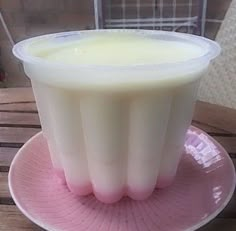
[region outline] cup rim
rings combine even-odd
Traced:
[[[209,39],[199,36],[190,34],[175,32],[152,30],[128,29],[104,29],[100,30],[86,30],[76,31],[62,32],[49,34],[38,36],[21,41],[14,45],[13,50],[13,54],[19,59],[25,63],[32,64],[42,65],[46,67],[50,67],[66,69],[66,68],[75,69],[85,69],[108,70],[131,70],[136,69],[143,70],[150,69],[148,70],[156,69],[164,71],[166,68],[170,69],[188,68],[196,65],[203,64],[208,64],[209,62],[220,54],[221,49],[218,43]],[[116,65],[108,64],[110,65],[86,64],[66,64],[59,62],[50,62],[42,58],[34,56],[30,54],[26,51],[27,46],[32,43],[38,41],[46,39],[55,38],[59,38],[73,36],[83,35],[93,33],[105,33],[103,32],[110,33],[124,32],[140,34],[138,33],[148,36],[153,36],[154,38],[160,36],[166,36],[170,38],[184,41],[190,41],[194,44],[199,46],[203,48],[206,52],[199,56],[188,60],[168,63],[154,64],[138,64]]]

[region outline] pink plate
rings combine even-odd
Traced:
[[[12,197],[19,208],[28,218],[40,226],[50,231],[80,231],[84,230],[93,231],[124,231],[128,230],[132,231],[136,230],[145,231],[163,231],[194,230],[204,225],[216,216],[226,205],[229,201],[233,193],[235,185],[235,172],[234,167],[226,151],[215,141],[206,134],[197,128],[191,127],[188,132],[185,145],[185,153],[180,163],[175,181],[171,186],[165,189],[155,190],[153,194],[148,200],[142,201],[136,201],[126,198],[115,204],[111,205],[107,205],[100,202],[92,195],[85,197],[77,197],[70,193],[65,185],[59,183],[53,172],[48,150],[46,143],[41,132],[29,140],[21,149],[16,156],[12,163],[9,175],[9,184]]]

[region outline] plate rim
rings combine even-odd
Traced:
[[[215,218],[227,205],[231,199],[234,193],[236,185],[236,174],[234,165],[228,153],[222,145],[204,131],[196,127],[191,125],[188,129],[189,130],[197,131],[197,133],[201,132],[199,133],[206,135],[210,140],[212,142],[217,146],[226,158],[230,165],[230,167],[233,173],[232,181],[232,185],[227,197],[220,207],[207,217],[203,219],[203,220],[188,228],[182,231],[194,231],[205,225]],[[17,152],[11,163],[8,175],[8,185],[10,193],[11,196],[19,210],[30,220],[34,223],[42,228],[47,230],[48,231],[65,231],[65,230],[52,227],[51,226],[51,225],[46,224],[30,215],[30,213],[25,210],[21,205],[14,192],[13,185],[12,186],[13,170],[15,165],[22,154],[29,144],[30,143],[34,140],[38,138],[38,136],[42,136],[43,131],[40,131],[30,138]]]

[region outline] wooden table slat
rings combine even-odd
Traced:
[[[210,223],[199,229],[197,230],[200,231],[224,231],[222,230],[227,231],[235,231],[236,229],[236,223],[235,219],[224,219],[219,218],[212,220]]]
[[[196,107],[194,115],[193,120],[200,122],[204,124],[207,124],[213,127],[225,130],[225,131],[236,134],[236,110],[229,108],[224,107],[217,105],[211,104],[204,102],[199,101],[196,103]]]
[[[35,102],[31,103],[14,103],[4,104],[0,104],[0,112],[5,112],[3,111],[10,112],[26,112],[37,113],[37,109],[36,104]]]
[[[0,230],[3,231],[42,231],[44,230],[33,223],[22,214],[16,206],[10,205],[0,205]]]
[[[9,201],[11,197],[8,186],[8,173],[4,172],[0,172],[0,199],[1,197],[8,198],[9,198]]]
[[[4,172],[8,170],[11,163],[14,157],[19,149],[20,148],[12,148],[0,147],[0,172],[3,171],[1,172],[5,171]]]
[[[40,131],[41,131],[41,129],[35,128],[24,128],[6,127],[0,127],[0,146],[2,145],[1,143],[25,143],[30,138],[34,135]]]
[[[38,114],[32,113],[18,113],[4,112],[0,112],[0,126],[6,125],[4,126],[19,125],[26,125],[30,126],[31,125],[40,126],[40,123]]]
[[[233,133],[225,131],[222,129],[216,128],[206,124],[198,122],[193,120],[192,123],[192,125],[208,133],[218,135],[226,134],[229,135]]]
[[[1,89],[0,94],[0,104],[18,103],[27,102],[34,102],[35,100],[33,93],[32,88],[4,88],[6,89]]]
[[[217,136],[213,136],[213,138],[219,142],[225,149],[228,153],[232,153],[236,154],[236,137],[227,137]]]

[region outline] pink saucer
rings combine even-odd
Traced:
[[[84,230],[93,231],[124,231],[128,230],[132,231],[136,230],[145,231],[171,231],[194,230],[202,226],[219,214],[229,201],[233,193],[235,186],[235,171],[232,163],[226,151],[215,141],[206,134],[197,128],[191,127],[188,132],[185,146],[187,151],[183,156],[174,182],[169,188],[156,190],[148,200],[144,201],[136,201],[126,198],[115,204],[111,205],[107,205],[100,202],[93,196],[81,197],[77,197],[70,193],[65,185],[59,183],[56,177],[53,173],[48,150],[46,143],[41,132],[29,140],[20,150],[13,161],[9,175],[9,185],[12,197],[21,211],[31,220],[45,229],[51,231],[80,231]]]

